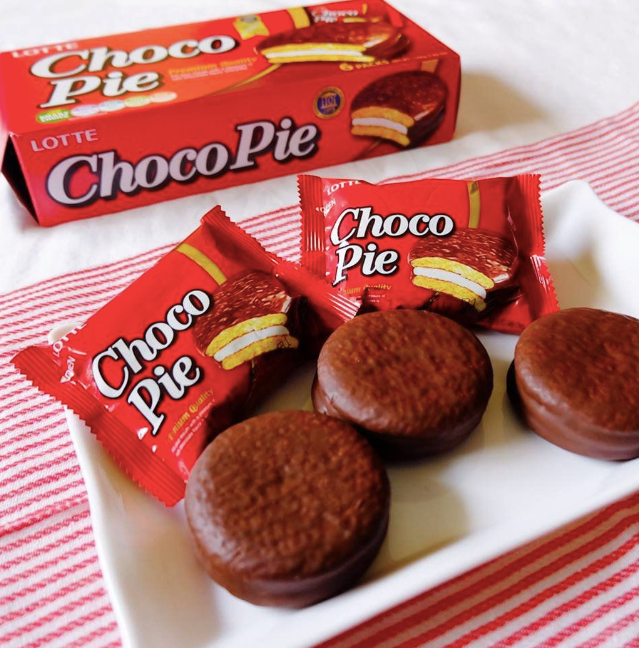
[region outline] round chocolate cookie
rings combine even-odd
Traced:
[[[395,459],[409,459],[449,450],[463,441],[480,422],[492,391],[492,367],[487,352],[474,334],[451,320],[426,311],[396,310],[360,315],[339,328],[331,335],[321,351],[312,396],[316,411],[344,419],[362,430],[385,457]]]
[[[408,260],[412,268],[412,283],[429,290],[445,294],[467,303],[480,313],[486,309],[491,297],[496,294],[504,293],[503,288],[513,283],[517,265],[517,252],[512,242],[492,232],[476,228],[459,228],[446,238],[428,237],[419,240],[411,250]]]
[[[591,457],[614,460],[623,460],[639,457],[639,321],[631,317],[591,308],[573,308],[559,311],[536,320],[522,334],[515,349],[514,368],[510,375],[509,395],[526,424],[541,437],[567,450]]]
[[[358,136],[378,137],[393,141],[404,147],[420,145],[438,127],[443,116],[448,92],[445,83],[434,73],[418,70],[407,70],[378,78],[364,88],[354,97],[351,107],[352,133]]]
[[[322,22],[273,34],[262,40],[256,47],[256,51],[267,58],[270,63],[275,64],[320,61],[332,61],[371,62],[381,59],[388,59],[398,55],[408,47],[408,40],[403,34],[400,28],[385,22],[362,21],[358,22],[340,22]]]
[[[388,480],[383,466],[366,440],[344,421],[302,410],[262,414],[229,428],[212,442],[197,461],[187,483],[185,504],[187,517],[199,559],[210,576],[234,595],[258,605],[301,607],[323,600],[351,586],[372,563],[384,539],[388,523],[390,494]]]
[[[300,341],[291,333],[290,320],[295,321],[297,300],[293,300],[283,284],[275,277],[264,272],[249,270],[238,273],[220,285],[212,294],[213,307],[210,311],[197,319],[193,331],[197,348],[202,354],[211,356],[227,371],[267,353],[281,349],[297,349]]]

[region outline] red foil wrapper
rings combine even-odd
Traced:
[[[544,254],[543,217],[539,196],[539,176],[531,175],[475,180],[430,179],[377,185],[358,180],[324,178],[308,175],[298,176],[302,218],[302,264],[312,272],[326,279],[332,286],[361,301],[365,308],[385,310],[396,308],[426,309],[446,315],[466,325],[477,325],[502,332],[519,333],[536,318],[559,309]]]
[[[82,418],[130,477],[169,506],[181,500],[191,468],[207,444],[219,433],[250,412],[250,408],[306,358],[313,355],[331,331],[355,315],[359,306],[302,269],[269,253],[216,207],[202,218],[202,226],[87,321],[51,346],[27,347],[12,362],[34,385],[58,399]]]

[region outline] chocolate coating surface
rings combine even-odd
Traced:
[[[512,242],[497,234],[485,230],[473,228],[458,228],[450,236],[442,237],[424,237],[418,241],[409,254],[409,262],[428,257],[440,257],[466,265],[482,273],[497,283],[504,283],[512,278],[517,255],[516,250]]]
[[[424,311],[396,310],[361,315],[345,324],[332,334],[321,351],[313,393],[315,410],[345,419],[364,431],[385,456],[399,459],[411,458],[451,449],[465,439],[481,420],[492,391],[492,369],[487,352],[474,334],[449,319]]]
[[[411,117],[417,122],[428,121],[443,109],[447,94],[447,88],[443,81],[433,73],[425,71],[413,70],[408,70],[378,78],[361,90],[352,101],[351,112],[372,106],[377,107],[394,109]]]
[[[210,311],[197,319],[193,329],[197,347],[203,354],[211,340],[224,330],[249,319],[288,311],[291,299],[282,283],[276,277],[260,271],[248,270],[233,276],[219,286],[212,295],[213,303]]]
[[[422,143],[437,129],[443,118],[447,92],[446,86],[442,80],[431,72],[416,70],[409,70],[381,77],[362,89],[355,97],[351,105],[351,116],[353,120],[371,118],[388,120],[407,127],[405,135],[387,126],[377,125],[366,125],[353,122],[353,135],[374,136],[390,139],[403,146],[416,146]]]
[[[524,421],[538,434],[552,443],[576,453],[603,459],[622,460],[639,456],[639,321],[631,317],[590,308],[573,308],[557,312],[535,321],[522,334],[515,350],[515,404],[518,397]]]
[[[310,412],[289,411],[269,413],[249,419],[228,429],[207,448],[194,467],[187,485],[186,512],[199,558],[209,574],[220,584],[237,596],[256,604],[301,607],[329,597],[350,586],[368,567],[377,553],[385,535],[388,523],[389,485],[384,468],[366,440],[351,427],[342,421]]]

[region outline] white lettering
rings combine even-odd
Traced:
[[[162,392],[158,383],[152,378],[145,378],[138,382],[132,389],[127,398],[127,403],[133,406],[151,424],[152,428],[151,432],[154,436],[158,434],[161,425],[165,418],[165,414],[157,414],[156,410],[161,398]]]
[[[129,56],[130,63],[141,64],[157,63],[167,58],[169,54],[167,49],[161,46],[155,45],[151,45],[147,46],[143,46],[132,50]]]
[[[222,142],[210,142],[198,150],[191,147],[178,150],[168,159],[160,155],[150,155],[142,158],[135,163],[120,159],[114,150],[87,155],[78,155],[63,159],[51,169],[46,182],[47,191],[52,199],[61,204],[71,206],[87,205],[101,198],[106,199],[115,197],[118,193],[131,194],[142,189],[148,190],[158,188],[169,182],[187,182],[200,176],[212,177],[226,173],[230,170],[237,171],[257,166],[257,158],[271,153],[277,162],[284,163],[300,155],[306,157],[316,152],[320,132],[314,124],[297,127],[287,118],[285,131],[279,131],[271,122],[261,121],[238,125],[236,129],[240,132],[236,157]],[[87,187],[86,178],[83,183],[84,193],[80,195],[70,193],[75,174],[82,172],[86,176],[87,166],[94,179]],[[31,145],[35,151],[47,150],[60,145],[52,139],[45,143],[32,140]],[[279,149],[280,157],[276,157],[273,148],[273,143],[281,134]],[[93,134],[87,141],[97,139]]]
[[[373,212],[371,207],[349,207],[338,216],[331,230],[330,237],[331,243],[336,246],[345,245],[352,238],[363,239],[368,237],[379,238],[387,236],[392,237],[400,237],[409,232],[416,236],[424,236],[430,234],[441,237],[449,235],[453,230],[455,225],[453,220],[448,214],[438,214],[431,217],[427,214],[419,213],[409,217],[403,214],[399,213],[382,216]]]
[[[139,92],[148,91],[160,86],[162,80],[161,75],[155,72],[140,73],[128,76],[119,70],[134,65],[148,65],[158,63],[169,57],[180,59],[190,58],[203,54],[214,55],[230,51],[238,45],[235,39],[225,35],[214,35],[199,40],[181,40],[166,47],[156,44],[144,45],[127,52],[123,50],[112,50],[105,46],[82,50],[68,51],[68,46],[50,49],[45,47],[34,51],[50,54],[31,64],[30,72],[37,77],[51,80],[52,90],[47,101],[38,107],[45,108],[62,106],[77,103],[77,97],[99,90],[104,97],[116,97],[129,92]],[[102,78],[94,74],[82,74],[102,72],[108,68],[117,68]]]
[[[233,49],[237,46],[237,42],[231,37],[224,35],[213,36],[202,39],[198,44],[198,48],[201,53],[210,54],[217,54],[224,53]]]
[[[60,146],[65,147],[75,144],[80,144],[84,142],[96,141],[98,138],[96,129],[89,129],[84,131],[78,131],[70,133],[64,133],[52,136],[48,136],[39,141],[35,140],[30,141],[32,150],[37,152],[41,151],[54,149]]]
[[[52,199],[61,204],[70,206],[87,204],[93,201],[97,195],[98,189],[98,183],[94,182],[87,189],[84,194],[75,197],[71,195],[69,186],[71,178],[83,167],[87,167],[94,175],[98,169],[98,161],[97,156],[78,155],[67,158],[58,163],[51,171],[47,177],[46,186],[48,194]]]
[[[368,239],[400,238],[408,233],[421,237],[431,234],[438,237],[450,236],[456,226],[452,217],[446,214],[437,214],[433,216],[420,212],[409,217],[400,213],[392,213],[386,216],[374,213],[371,207],[348,207],[336,219],[329,236],[330,243],[335,247],[336,267],[333,286],[346,280],[348,270],[358,267],[363,276],[390,275],[398,271],[399,254],[396,250],[390,249],[380,250],[379,245]],[[336,190],[342,182],[330,186],[330,193]],[[365,248],[358,240],[368,240]]]
[[[237,43],[232,37],[225,35],[216,35],[203,38],[199,41],[185,40],[174,43],[166,48],[160,45],[145,45],[136,48],[129,53],[122,50],[111,50],[104,46],[91,49],[68,51],[68,45],[61,50],[54,48],[43,48],[32,50],[26,50],[22,53],[14,53],[14,56],[25,56],[52,51],[56,52],[37,61],[30,68],[31,73],[37,77],[50,79],[71,77],[85,71],[98,72],[110,67],[119,68],[127,67],[133,64],[151,64],[163,61],[168,57],[181,59],[193,57],[202,54],[218,54],[228,52],[236,47]]]
[[[40,105],[41,108],[53,107],[76,103],[75,96],[82,95],[95,91],[101,86],[102,82],[99,77],[86,75],[72,78],[51,81],[51,84],[54,88],[49,97],[48,101]]]
[[[236,128],[240,133],[236,159],[230,169],[242,169],[255,166],[255,154],[263,151],[271,145],[275,135],[275,128],[274,124],[268,121],[259,121],[246,124],[238,125]]]
[[[173,44],[167,50],[170,57],[179,59],[190,58],[196,56],[200,53],[198,47],[197,41],[193,40],[183,40],[185,41],[180,41]]]
[[[114,348],[110,348],[94,357],[92,364],[92,372],[98,388],[101,393],[109,398],[115,399],[122,395],[127,385],[129,378],[129,371],[127,367],[122,367],[122,378],[118,387],[114,387],[107,382],[103,375],[102,366],[102,359],[107,358],[117,360],[118,356]]]
[[[39,106],[43,108],[60,106],[77,103],[76,97],[91,93],[99,89],[104,97],[116,97],[129,92],[143,92],[157,88],[161,83],[161,76],[154,72],[148,72],[127,76],[122,71],[111,71],[102,79],[98,76],[91,76],[87,75],[51,81],[50,85],[55,86],[47,101]]]
[[[164,322],[155,322],[149,325],[142,336],[131,341],[120,338],[93,358],[91,366],[96,385],[101,393],[108,398],[115,399],[121,397],[130,385],[133,377],[144,370],[146,364],[155,360],[174,342],[177,333],[188,329],[194,322],[195,318],[204,313],[210,308],[211,300],[206,291],[195,289],[185,294],[180,303],[169,308]],[[182,399],[190,387],[201,379],[202,373],[189,356],[180,356],[170,369],[160,364],[153,367],[153,377],[143,378],[132,386],[127,397],[127,403],[133,406],[150,424],[153,436],[158,433],[165,417],[158,409],[165,395],[174,400]]]
[[[31,66],[30,71],[34,76],[41,78],[60,78],[72,76],[79,74],[86,69],[86,63],[79,63],[75,68],[63,70],[59,72],[54,71],[57,63],[66,59],[78,58],[85,61],[88,57],[88,50],[75,52],[64,52],[51,55],[37,61]]]

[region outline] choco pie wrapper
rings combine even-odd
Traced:
[[[120,466],[137,482],[169,506],[182,499],[191,468],[206,445],[219,433],[250,412],[251,408],[304,359],[313,355],[331,331],[356,314],[359,305],[301,268],[265,251],[260,244],[227,218],[219,206],[204,216],[199,228],[93,316],[53,345],[28,347],[15,356],[12,363],[37,387],[59,400],[83,419]]]
[[[510,333],[519,333],[532,321],[559,308],[544,254],[543,216],[539,196],[539,175],[529,174],[510,177],[474,180],[430,179],[375,185],[363,181],[300,175],[298,180],[302,217],[302,264],[312,272],[328,281],[332,286],[361,301],[365,308],[382,310],[398,308],[426,309],[446,315],[462,323]]]

